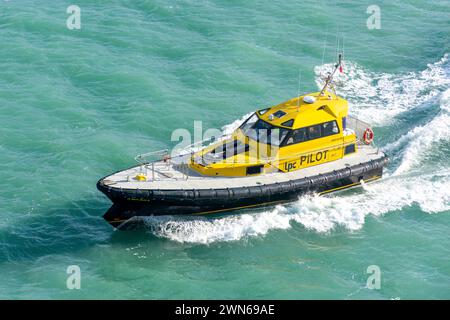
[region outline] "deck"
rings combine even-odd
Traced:
[[[366,162],[373,160],[379,159],[385,156],[383,152],[372,146],[368,145],[359,145],[357,153],[348,155],[341,159],[287,173],[277,172],[245,177],[223,177],[203,176],[180,163],[187,162],[189,155],[179,159],[178,163],[159,161],[152,164],[136,166],[123,171],[118,172],[104,178],[105,185],[115,188],[131,189],[164,190],[197,189],[213,189],[226,188],[247,187],[261,185],[266,185],[294,180],[325,173]],[[148,181],[138,181],[133,178],[140,173],[146,175]]]

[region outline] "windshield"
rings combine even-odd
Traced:
[[[275,126],[269,123],[262,120],[254,113],[247,121],[242,124],[240,128],[244,134],[246,136],[256,141],[267,144],[278,146],[282,143],[284,139],[290,130],[283,128]]]

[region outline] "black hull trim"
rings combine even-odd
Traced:
[[[262,186],[205,190],[136,190],[112,188],[103,184],[101,179],[97,184],[97,188],[108,196],[115,204],[104,214],[104,218],[115,228],[124,229],[134,228],[141,220],[132,218],[136,217],[166,215],[212,214],[232,210],[279,204],[297,200],[299,196],[310,192],[327,193],[359,185],[361,180],[372,181],[381,178],[383,167],[388,163],[388,157],[381,158],[343,169],[302,179]]]

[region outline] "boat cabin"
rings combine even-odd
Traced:
[[[194,170],[204,175],[215,176],[248,176],[279,171],[288,172],[340,159],[345,156],[357,151],[355,132],[346,126],[348,111],[348,101],[328,91],[323,91],[297,97],[275,106],[257,111],[244,122],[227,140],[218,142],[194,154],[191,159],[189,166]]]

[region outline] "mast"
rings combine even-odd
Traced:
[[[297,112],[299,111],[300,105],[300,94],[301,78],[301,70],[299,67],[299,74],[298,87],[297,104]]]
[[[342,66],[342,56],[343,56],[342,52],[338,54],[338,61],[335,65],[335,67],[332,73],[327,76],[325,83],[321,91],[320,92],[319,96],[322,96],[324,93],[327,87],[330,86],[334,75],[338,69]],[[333,92],[334,90],[334,88],[333,87]],[[334,92],[335,94],[336,96],[336,93]]]

